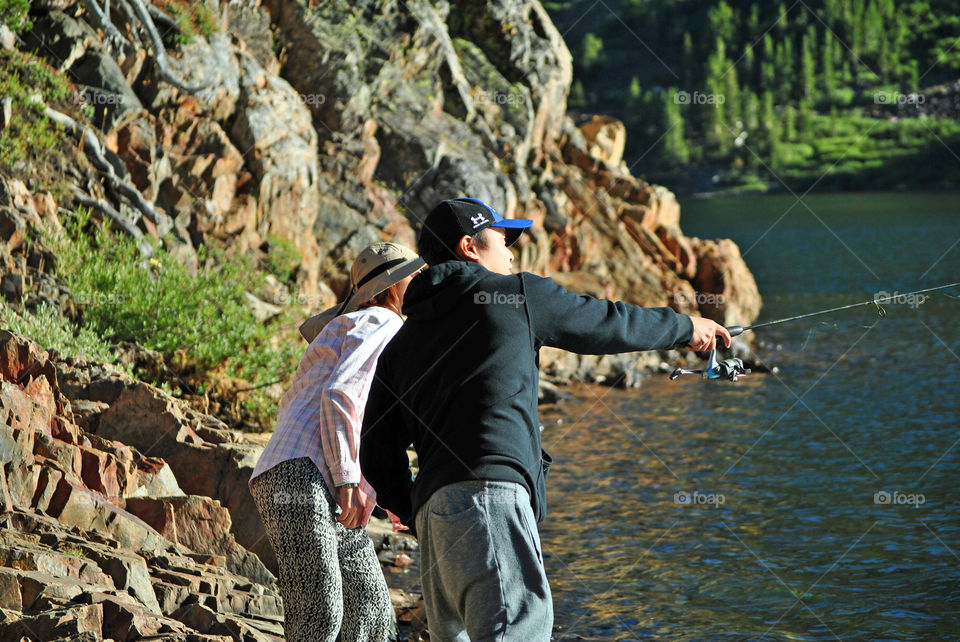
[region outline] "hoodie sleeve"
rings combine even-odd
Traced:
[[[366,404],[361,432],[360,449],[360,466],[364,477],[376,491],[378,504],[398,516],[402,522],[413,530],[411,492],[413,481],[406,452],[412,441],[403,422],[401,402],[390,386],[389,367],[381,354]]]
[[[581,354],[607,354],[656,349],[670,349],[688,344],[692,337],[693,325],[688,315],[678,313],[667,307],[649,308],[585,296],[570,292],[550,279],[523,272],[522,277],[526,305],[533,334],[537,344],[555,347]]]

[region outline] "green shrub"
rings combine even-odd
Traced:
[[[158,352],[182,371],[193,372],[210,381],[221,373],[250,382],[249,391],[243,393],[240,401],[255,425],[267,426],[275,415],[276,400],[265,388],[270,384],[289,380],[304,349],[292,323],[299,315],[299,308],[287,306],[277,323],[266,325],[256,319],[248,306],[245,293],[260,288],[264,277],[247,257],[200,249],[200,268],[192,271],[158,246],[150,259],[142,258],[133,239],[92,224],[86,211],[80,210],[66,223],[63,234],[46,240],[57,256],[57,272],[81,307],[80,329],[107,342],[132,341]],[[291,336],[278,336],[278,329],[289,328]]]
[[[266,270],[285,283],[289,283],[293,278],[298,267],[302,261],[302,255],[298,248],[289,240],[276,236],[270,235],[267,240],[267,255],[264,262]]]
[[[179,33],[175,34],[174,39],[178,44],[190,44],[198,34],[208,38],[219,29],[217,17],[203,2],[170,2],[166,8],[180,29]]]
[[[782,143],[778,150],[779,158],[781,165],[802,165],[815,155],[815,150],[813,146],[805,143]]]
[[[36,57],[16,51],[0,51],[0,97],[11,98],[12,117],[10,123],[0,134],[0,172],[8,175],[33,173],[34,168],[30,166],[54,161],[61,142],[61,128],[47,119],[41,103],[35,97],[52,106],[65,102],[74,94],[69,82],[51,67]]]
[[[54,241],[55,252],[58,257],[58,273],[83,306],[82,323],[112,341],[134,341],[169,356],[179,351],[185,353],[188,359],[202,368],[210,368],[222,361],[237,355],[261,334],[260,326],[245,303],[245,287],[256,287],[256,274],[248,262],[239,257],[218,256],[223,262],[214,267],[200,269],[194,273],[161,248],[147,261],[143,260],[133,239],[125,235],[111,234],[106,226],[95,227],[92,236],[88,235],[88,216],[81,211],[68,225],[64,235]]]
[[[32,29],[32,24],[28,18],[29,4],[28,0],[0,0],[0,23],[4,23],[14,32]]]
[[[2,327],[23,335],[35,341],[45,349],[52,349],[66,356],[79,357],[99,362],[116,364],[117,356],[110,345],[102,340],[95,331],[84,327],[76,328],[62,313],[60,309],[44,302],[33,313],[22,308],[16,309],[6,304],[0,304],[0,323]]]

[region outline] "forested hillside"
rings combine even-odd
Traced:
[[[669,187],[697,190],[728,186],[755,187],[783,182],[796,189],[812,185],[836,188],[950,186],[960,180],[960,125],[957,121],[960,71],[960,18],[955,0],[841,0],[722,0],[716,3],[691,0],[574,0],[545,3],[574,54],[575,78],[569,105],[575,111],[612,113],[622,118],[628,129],[626,161],[640,174],[665,182]]]

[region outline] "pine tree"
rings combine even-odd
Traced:
[[[792,37],[788,36],[776,46],[776,50],[775,61],[777,72],[776,82],[772,86],[776,87],[776,99],[778,103],[785,103],[789,101],[791,97],[792,82],[794,78],[794,68],[793,41]]]
[[[750,11],[745,26],[745,31],[744,35],[747,43],[752,44],[761,33],[759,12],[760,4],[755,2],[751,4]]]
[[[755,136],[757,130],[759,126],[759,113],[760,109],[758,96],[752,90],[744,89],[741,93],[741,116],[746,130],[750,132],[750,136]]]
[[[720,39],[727,45],[733,45],[736,29],[735,15],[732,9],[724,0],[721,0],[708,10],[709,33],[708,36],[713,40]]]
[[[834,42],[832,34],[827,31],[824,35],[824,41],[821,47],[821,86],[823,95],[829,100],[832,100],[836,90],[836,82],[834,62],[834,51],[833,53]]]
[[[670,167],[677,167],[687,164],[690,159],[690,151],[684,136],[685,126],[675,87],[661,93],[661,107],[663,134],[660,158],[664,164]]]
[[[745,51],[740,66],[743,71],[742,77],[743,79],[742,86],[752,86],[756,83],[759,76],[756,64],[754,50],[753,46],[748,46]]]
[[[740,109],[740,88],[738,80],[738,74],[735,66],[729,65],[729,60],[725,60],[725,64],[728,64],[725,80],[723,94],[724,98],[723,109],[726,122],[726,129],[738,129],[737,124],[742,122],[742,117]]]
[[[772,91],[766,90],[761,96],[760,119],[758,130],[759,144],[759,153],[763,156],[772,159],[775,154],[776,148],[780,142],[780,129],[774,106],[774,96]]]
[[[771,34],[767,33],[764,37],[763,42],[762,56],[760,59],[760,88],[772,88],[776,86],[777,82],[777,77],[774,42]]]
[[[792,141],[797,138],[796,119],[796,110],[792,105],[788,105],[783,109],[782,130],[782,139],[785,141]]]
[[[802,100],[813,100],[816,94],[815,61],[813,53],[816,47],[816,33],[812,24],[808,29],[802,40],[801,67],[801,84],[799,93]]]
[[[716,38],[714,50],[706,62],[704,95],[707,102],[694,106],[701,114],[704,135],[707,145],[715,150],[719,156],[724,156],[728,149],[729,136],[725,110],[725,104],[719,103],[726,98],[725,94],[727,87],[726,73],[730,67],[725,55],[725,47],[722,39]]]
[[[683,89],[687,91],[693,91],[695,84],[694,76],[697,65],[697,60],[690,31],[688,31],[684,33],[682,49],[682,59],[683,69],[682,74],[684,85]]]
[[[800,101],[795,124],[796,129],[794,139],[803,142],[809,140],[813,124],[813,110],[810,102],[806,100]]]

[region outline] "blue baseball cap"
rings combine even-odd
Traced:
[[[425,219],[421,235],[432,234],[441,240],[444,246],[453,252],[463,236],[471,236],[488,227],[502,228],[505,232],[505,243],[508,247],[516,243],[525,228],[529,228],[534,222],[529,219],[506,219],[491,207],[478,199],[465,197],[442,201],[432,210]]]

